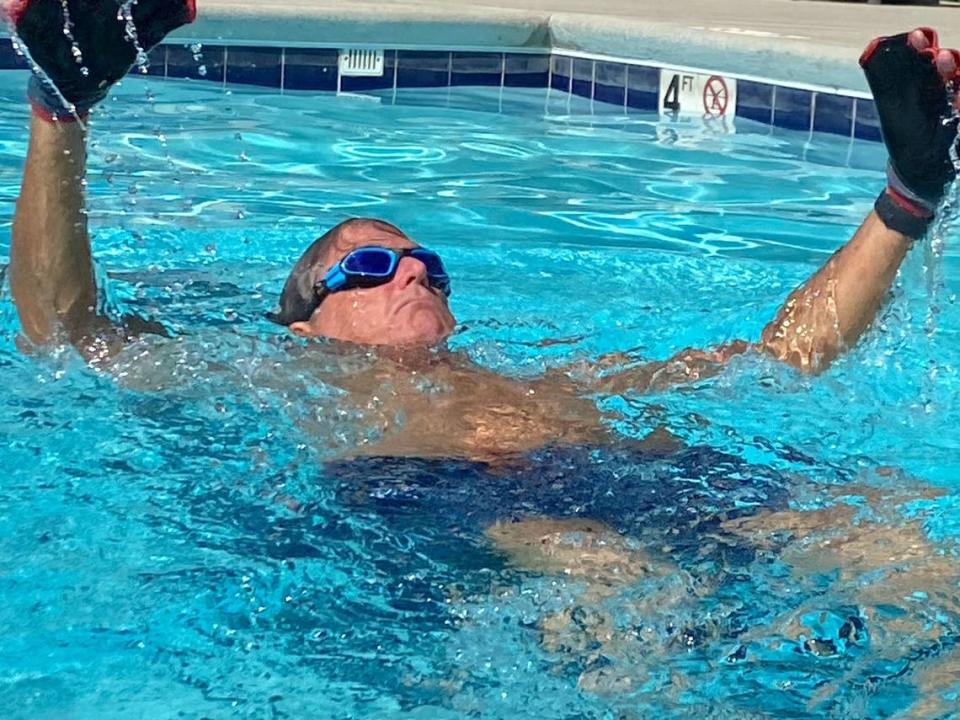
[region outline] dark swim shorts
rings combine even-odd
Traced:
[[[594,519],[650,547],[659,542],[683,554],[684,547],[703,561],[706,544],[723,545],[723,562],[740,565],[751,560],[754,553],[741,540],[726,536],[721,527],[723,520],[754,514],[763,509],[784,509],[788,501],[788,477],[770,468],[753,465],[738,457],[709,447],[690,447],[666,456],[651,456],[629,448],[572,446],[542,448],[506,468],[462,460],[379,457],[359,458],[327,464],[325,474],[337,484],[338,497],[353,511],[367,510],[409,528],[412,524],[452,534],[478,534],[491,524],[533,517]],[[729,553],[747,552],[749,557],[729,558]]]

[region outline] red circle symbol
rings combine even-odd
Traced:
[[[704,86],[703,97],[703,102],[705,113],[711,116],[718,117],[723,116],[726,112],[729,101],[729,92],[725,81],[722,77],[714,75],[709,78]]]

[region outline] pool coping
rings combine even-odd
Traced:
[[[179,38],[229,44],[296,43],[378,47],[507,48],[535,48],[592,53],[768,78],[779,83],[816,83],[822,86],[862,92],[868,90],[856,61],[864,46],[876,35],[893,34],[922,24],[938,27],[944,40],[960,44],[960,13],[944,8],[882,6],[808,0],[739,0],[729,3],[712,0],[593,0],[588,9],[581,0],[473,0],[469,5],[456,0],[357,0],[347,5],[337,0],[290,0],[268,4],[251,0],[199,0],[199,15],[195,24],[178,32]]]

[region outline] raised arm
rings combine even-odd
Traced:
[[[903,234],[887,227],[874,210],[869,214],[851,240],[832,256],[806,283],[794,290],[761,335],[761,348],[798,369],[813,372],[822,370],[846,348],[853,346],[872,322],[886,295],[901,263],[910,247],[911,240]]]
[[[102,330],[102,321],[96,314],[97,292],[88,236],[83,187],[86,155],[84,126],[78,122],[51,122],[34,115],[31,121],[30,139],[24,174],[14,220],[11,254],[11,288],[20,318],[23,333],[34,344],[54,343],[59,337],[79,345]]]
[[[73,343],[88,357],[100,356],[122,341],[123,333],[97,312],[97,290],[87,227],[84,186],[86,163],[86,119],[93,106],[105,97],[111,85],[125,75],[140,53],[150,49],[170,31],[195,19],[194,0],[141,0],[130,7],[130,19],[136,26],[139,46],[129,41],[127,19],[116,0],[13,0],[6,9],[31,57],[48,77],[31,76],[28,89],[32,112],[29,148],[14,221],[10,271],[12,291],[25,337],[34,344]],[[134,332],[150,329],[147,323],[131,324]]]
[[[889,157],[888,184],[851,240],[833,255],[809,280],[792,292],[774,318],[763,330],[759,344],[735,341],[708,351],[687,348],[667,360],[623,370],[617,368],[619,358],[612,357],[574,373],[588,390],[618,393],[628,390],[649,390],[710,376],[729,359],[750,349],[760,349],[805,372],[817,372],[826,368],[841,352],[854,345],[873,321],[911,244],[925,235],[946,188],[956,174],[950,154],[957,142],[957,120],[953,116],[960,52],[939,48],[935,31],[925,28],[895,36],[875,39],[859,58],[874,96]]]
[[[822,370],[845,349],[854,345],[873,321],[912,242],[924,236],[948,184],[956,174],[950,155],[957,138],[957,121],[951,117],[958,66],[958,51],[939,49],[935,31],[921,28],[910,33],[874,40],[859,59],[873,92],[889,157],[888,184],[875,203],[875,207],[852,238],[812,278],[791,294],[773,321],[762,332],[761,347],[789,364],[807,371]]]

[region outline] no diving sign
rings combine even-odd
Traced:
[[[669,69],[661,69],[660,76],[659,107],[660,114],[693,115],[709,118],[734,117],[736,109],[736,79],[717,75],[700,74]]]

